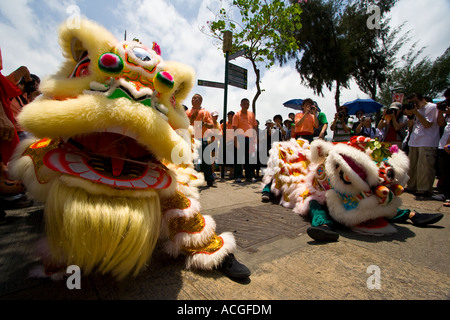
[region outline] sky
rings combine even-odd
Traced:
[[[62,55],[58,43],[57,28],[66,20],[79,13],[83,17],[97,22],[110,31],[119,41],[123,40],[126,29],[127,41],[136,37],[149,46],[154,40],[160,45],[163,59],[182,62],[194,68],[197,80],[224,82],[225,61],[221,46],[213,39],[200,31],[207,22],[214,19],[214,11],[220,6],[221,0],[44,0],[0,0],[0,46],[3,58],[3,67],[2,74],[6,75],[23,65],[27,66],[31,72],[43,78],[57,71],[62,61]],[[419,47],[425,46],[424,56],[434,59],[443,54],[450,43],[450,0],[400,0],[390,12],[392,27],[405,23],[403,31],[411,30],[412,42],[418,41]],[[283,103],[291,99],[299,99],[311,98],[317,102],[331,123],[335,112],[334,99],[335,91],[324,88],[324,96],[316,96],[313,91],[302,84],[299,75],[295,69],[295,61],[291,62],[280,68],[277,64],[268,70],[263,65],[259,66],[262,72],[261,86],[264,91],[257,101],[256,117],[263,128],[265,121],[280,113],[284,119],[295,110],[284,107]],[[247,98],[251,101],[256,93],[255,78],[249,61],[241,57],[230,62],[248,70],[248,90],[228,86],[227,110],[239,111],[241,98]],[[191,108],[190,98],[196,93],[203,95],[203,105],[209,112],[218,111],[220,120],[223,116],[224,104],[224,90],[210,87],[196,85],[184,103]],[[368,98],[368,95],[360,91],[353,82],[349,89],[342,90],[340,99],[341,103],[361,98]],[[406,47],[398,55],[406,53],[410,48]]]

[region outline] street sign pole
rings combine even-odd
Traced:
[[[221,178],[224,179],[225,177],[226,154],[226,140],[227,118],[227,107],[228,85],[228,64],[229,54],[228,50],[225,54],[225,68],[224,97],[223,118],[223,125],[224,131],[223,129],[222,150],[222,155],[223,163],[221,167]]]
[[[227,107],[228,85],[228,72],[229,54],[232,50],[232,31],[225,31],[224,34],[223,47],[223,51],[225,54],[225,73],[224,92],[224,96],[223,119],[223,125],[224,131],[223,129],[222,150],[222,158],[223,163],[221,167],[221,178],[224,179],[225,177],[226,153],[226,140],[227,118]]]

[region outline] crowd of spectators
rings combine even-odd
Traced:
[[[194,136],[200,143],[198,169],[203,172],[208,187],[213,187],[219,174],[226,174],[237,183],[244,181],[255,182],[263,175],[261,169],[266,166],[269,153],[273,142],[294,139],[305,139],[311,143],[314,139],[325,139],[331,129],[333,142],[345,142],[355,135],[368,137],[395,144],[410,156],[410,178],[406,190],[416,194],[417,199],[432,199],[444,201],[444,205],[450,206],[449,150],[450,136],[450,88],[444,92],[445,100],[437,104],[417,92],[408,96],[406,104],[395,102],[382,110],[378,115],[366,114],[361,110],[357,112],[354,118],[349,115],[346,105],[339,107],[330,126],[325,114],[313,99],[305,99],[297,112],[291,112],[285,120],[279,113],[267,120],[262,129],[253,112],[249,110],[250,102],[246,97],[241,100],[239,112],[228,111],[226,123],[219,119],[219,113],[215,111],[210,112],[202,106],[203,98],[198,94],[193,95],[191,102],[192,108],[185,107],[187,116],[194,129]],[[18,181],[11,181],[8,176],[7,164],[17,142],[27,137],[27,133],[17,124],[16,117],[24,106],[34,100],[40,93],[38,89],[40,78],[30,73],[27,67],[21,66],[7,76],[0,74],[0,169],[0,200],[2,208],[26,206],[29,202],[26,197],[24,186]],[[223,137],[226,130],[226,158],[223,157]],[[4,221],[5,212],[0,210],[0,222]],[[0,50],[0,72],[3,67]],[[439,184],[434,189],[436,177]]]
[[[282,115],[276,114],[271,119],[267,119],[262,127],[252,111],[248,110],[251,102],[246,98],[241,99],[240,110],[236,112],[228,111],[226,124],[221,120],[217,123],[218,111],[210,112],[201,106],[201,96],[197,94],[193,97],[191,109],[184,107],[194,129],[194,138],[202,142],[202,147],[199,151],[200,156],[196,167],[205,174],[205,179],[209,187],[214,186],[214,182],[218,175],[215,171],[219,170],[223,175],[227,174],[229,179],[234,179],[235,183],[248,182],[255,182],[262,177],[261,169],[266,166],[271,147],[274,142],[300,138],[306,139],[311,142],[316,138],[324,139],[327,134],[328,122],[325,114],[321,110],[316,102],[311,99],[306,99],[297,113],[290,112],[287,119],[283,119]],[[222,138],[226,129],[226,157],[224,162]],[[205,147],[210,146],[205,154]]]
[[[27,133],[17,124],[17,116],[23,107],[35,99],[40,93],[38,89],[40,81],[39,77],[30,73],[29,69],[25,66],[21,66],[6,76],[1,73],[3,69],[3,62],[0,50],[0,225],[6,222],[6,214],[4,210],[22,208],[32,205],[32,201],[27,199],[25,187],[20,181],[14,181],[10,179],[8,172],[8,163],[19,141],[27,137]]]
[[[409,179],[406,190],[414,194],[417,200],[427,200],[431,199],[444,201],[444,206],[450,206],[450,195],[449,190],[450,182],[448,165],[450,152],[449,147],[450,139],[449,135],[450,129],[450,89],[447,89],[444,94],[445,100],[435,104],[432,99],[425,97],[419,93],[414,93],[409,95],[405,104],[394,102],[388,107],[383,109],[380,114],[378,123],[374,122],[377,115],[365,114],[362,110],[357,112],[354,119],[348,115],[348,107],[340,106],[330,127],[333,132],[333,142],[345,142],[355,135],[368,137],[397,146],[408,154],[410,162]],[[437,183],[435,188],[436,179]]]
[[[347,106],[339,107],[330,126],[325,115],[313,99],[305,99],[297,112],[290,112],[287,119],[278,114],[266,120],[262,128],[249,108],[249,100],[245,98],[241,100],[241,110],[235,113],[231,111],[227,114],[226,161],[221,158],[223,147],[219,143],[215,146],[218,151],[213,155],[212,166],[205,170],[200,164],[200,170],[206,172],[208,185],[213,186],[217,169],[227,174],[229,179],[234,179],[236,183],[241,183],[245,177],[246,182],[256,182],[262,175],[262,170],[266,165],[272,144],[277,141],[286,141],[292,139],[304,139],[311,142],[315,139],[327,139],[328,129],[332,132],[331,142],[347,142],[353,136],[364,136],[394,145],[407,153],[410,159],[410,178],[406,190],[415,194],[418,200],[434,199],[444,201],[444,206],[450,206],[449,181],[449,142],[450,120],[449,98],[449,89],[444,93],[446,100],[437,104],[417,93],[409,95],[405,104],[394,102],[376,114],[366,114],[361,110],[356,113],[354,117],[349,115]],[[223,135],[224,127],[221,119],[219,128],[215,124],[215,137]],[[208,144],[212,142],[210,137],[207,142],[202,142]],[[437,177],[437,187],[433,187]],[[217,111],[212,113],[218,115]]]

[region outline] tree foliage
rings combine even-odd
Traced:
[[[251,62],[256,78],[255,82],[257,90],[252,102],[252,109],[256,114],[256,102],[262,91],[260,84],[261,80],[260,69],[260,64],[269,69],[274,64],[278,55],[283,55],[288,51],[292,51],[297,49],[297,43],[293,35],[294,31],[301,29],[300,17],[301,9],[299,5],[290,5],[284,1],[280,0],[235,0],[227,2],[226,6],[222,4],[219,10],[215,15],[214,21],[208,22],[208,28],[203,32],[223,42],[223,32],[227,30],[233,32],[233,53],[242,50],[246,50],[244,57]],[[233,17],[237,14],[237,18]]]
[[[401,88],[402,92],[408,95],[415,92],[434,98],[440,98],[443,91],[450,87],[450,47],[439,57],[433,61],[428,57],[421,58],[424,48],[417,49],[417,42],[410,49],[402,58],[403,64],[393,69],[388,75],[388,79],[385,84],[381,87],[379,101],[385,104],[389,104],[392,100],[391,96],[393,88]]]
[[[390,18],[384,16],[396,2],[394,1],[379,1],[376,7],[380,9],[379,28],[368,28],[367,23],[370,21],[372,13],[377,11],[371,11],[372,2],[366,1],[358,1],[347,6],[341,22],[342,26],[346,32],[352,64],[351,68],[352,70],[351,75],[361,90],[370,96],[372,99],[376,100],[379,87],[386,82],[389,73],[395,66],[397,61],[396,54],[409,40],[409,31],[402,37],[398,40],[398,35],[403,28],[404,24],[393,29],[390,24]]]
[[[370,5],[377,5],[379,18],[381,21],[397,0],[382,0],[376,1],[364,0],[360,1],[330,0],[308,0],[301,5],[303,11],[302,18],[303,29],[296,31],[295,36],[299,49],[277,57],[282,65],[292,58],[296,59],[296,68],[303,82],[317,94],[322,95],[324,87],[330,90],[336,89],[335,100],[336,108],[340,107],[340,88],[348,88],[350,81],[353,77],[362,90],[374,97],[380,83],[384,82],[386,77],[385,71],[392,67],[391,53],[399,44],[392,44],[392,35],[389,36],[390,29],[386,26],[379,29],[367,27],[367,21],[371,18]],[[291,0],[291,4],[295,5],[299,1]]]
[[[342,0],[337,1],[311,0],[302,5],[303,14],[302,19],[303,29],[295,31],[295,36],[298,46],[298,50],[292,51],[287,55],[278,57],[282,65],[291,58],[296,58],[296,69],[300,75],[302,82],[314,90],[315,94],[322,95],[324,86],[330,90],[335,86],[336,88],[336,107],[339,103],[340,87],[347,87],[350,79],[350,57],[344,33],[339,24],[343,2]],[[295,5],[295,0],[290,1]]]

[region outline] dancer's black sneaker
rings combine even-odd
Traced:
[[[227,275],[228,277],[236,279],[243,279],[248,278],[251,274],[250,270],[244,265],[237,261],[234,255],[235,254],[229,253],[224,259],[218,269],[220,271]]]
[[[417,226],[423,226],[436,223],[442,219],[443,215],[442,213],[420,213],[416,212],[414,216],[410,219],[413,224]]]
[[[333,242],[338,240],[339,236],[339,234],[332,230],[329,226],[323,225],[315,227],[309,227],[307,230],[307,234],[313,239],[319,242]]]

